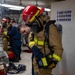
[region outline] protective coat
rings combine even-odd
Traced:
[[[54,52],[54,54],[55,54],[61,58],[62,58],[63,49],[62,45],[61,36],[57,28],[52,24],[53,25],[49,25],[49,43],[52,48]],[[46,28],[43,28],[43,30],[36,34],[35,33],[34,40],[36,43],[36,44],[42,53],[44,54],[44,38],[45,40],[44,33],[44,29]],[[39,69],[36,61],[36,59],[34,56],[33,61],[34,71],[38,73],[38,75],[50,75],[52,70],[49,68],[45,69],[41,68],[43,69]],[[46,54],[50,53],[50,48],[49,50],[48,45],[45,45],[45,52]]]

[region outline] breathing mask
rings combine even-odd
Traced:
[[[45,20],[41,20],[41,16],[46,17],[44,16],[49,15],[47,14],[49,13],[44,11],[43,13],[37,16],[35,16],[35,20],[29,24],[28,22],[27,26],[31,27],[34,32],[39,33],[42,29],[43,31],[43,25],[47,24],[46,23],[46,21]]]
[[[41,15],[37,16],[36,16],[34,21],[29,24],[25,24],[30,27],[31,27],[31,28],[34,32],[39,33],[42,29],[43,31],[43,26],[40,20],[39,21],[40,16]]]

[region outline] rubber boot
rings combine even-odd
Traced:
[[[19,62],[19,57],[18,56],[14,58],[13,61],[14,62]]]

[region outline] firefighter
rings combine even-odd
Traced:
[[[2,20],[2,26],[3,38],[3,47],[6,52],[7,52],[8,48],[8,38],[7,40],[8,36],[6,35],[7,31],[7,21],[4,17]]]
[[[7,36],[8,28],[10,25],[10,21],[11,21],[10,17],[5,17],[7,18],[4,18],[1,20],[6,22],[3,22],[3,47],[6,52],[8,51],[8,47],[9,37]]]
[[[32,66],[33,64],[32,68],[33,72],[32,70],[32,75],[51,75],[52,70],[61,59],[62,57],[63,49],[62,45],[61,38],[60,34],[58,30],[53,24],[49,25],[49,39],[48,43],[47,43],[46,44],[44,31],[45,29],[45,25],[46,25],[48,21],[50,21],[49,17],[47,14],[48,18],[44,19],[45,16],[43,14],[44,10],[43,8],[41,9],[37,8],[39,7],[33,6],[27,6],[24,10],[22,14],[22,17],[25,22],[27,22],[27,24],[25,25],[20,25],[19,27],[19,31],[23,34],[29,34],[28,39],[28,44],[30,48],[31,48],[33,53],[32,54]],[[48,47],[48,44],[49,42],[51,48]]]

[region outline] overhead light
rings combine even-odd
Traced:
[[[48,8],[44,8],[46,12],[47,11],[51,11],[52,10]]]
[[[46,12],[47,11],[51,11],[52,10],[48,8],[44,8]],[[40,9],[43,7],[38,7]]]
[[[20,6],[13,5],[7,4],[0,4],[0,6],[10,8],[14,8],[19,9],[17,8],[23,9],[26,7]]]
[[[0,6],[10,8],[8,9],[15,10],[20,10],[25,8],[26,7],[20,6],[13,5],[7,4],[1,4],[0,2]],[[47,11],[51,11],[52,10],[48,8],[44,8],[46,12]],[[43,7],[38,7],[40,9]]]
[[[14,10],[23,10],[20,8],[9,8],[7,9]]]

